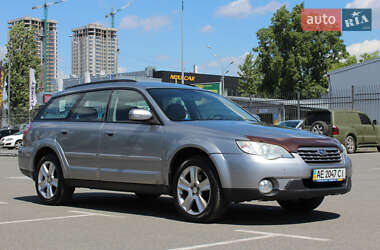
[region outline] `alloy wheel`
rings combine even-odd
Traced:
[[[57,191],[59,183],[58,180],[58,175],[55,164],[53,162],[49,161],[45,161],[41,166],[39,171],[38,178],[38,190],[41,195],[46,199],[52,199],[55,195]]]
[[[312,132],[316,134],[323,135],[323,128],[321,124],[315,124],[312,129]]]
[[[178,180],[177,187],[177,195],[179,204],[182,209],[187,213],[193,215],[198,215],[204,212],[210,202],[211,194],[211,187],[209,178],[205,172],[200,167],[194,166],[190,166],[183,170]]]
[[[352,136],[348,136],[346,139],[346,147],[348,152],[350,153],[354,153],[355,151],[355,141],[353,137]]]

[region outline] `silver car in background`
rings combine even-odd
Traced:
[[[230,203],[254,200],[276,200],[285,209],[298,212],[307,212],[316,208],[326,196],[348,193],[351,188],[351,162],[338,140],[304,131],[260,125],[254,117],[230,101],[214,93],[189,86],[161,83],[136,82],[124,80],[106,82],[81,85],[66,90],[53,97],[25,130],[24,143],[18,154],[20,171],[34,180],[37,193],[43,203],[53,205],[62,204],[71,197],[76,187],[135,192],[139,197],[152,199],[164,194],[173,195],[178,212],[188,220],[198,222],[209,222],[221,217]]]

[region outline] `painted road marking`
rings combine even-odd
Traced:
[[[198,245],[187,247],[171,249],[172,250],[188,250],[204,248],[219,246],[224,245],[232,244],[249,241],[263,239],[273,237],[275,236],[270,235],[266,235],[264,236],[259,236],[247,238],[240,239],[227,241],[218,242],[206,244]]]
[[[61,216],[57,217],[52,217],[42,218],[32,219],[20,220],[8,221],[0,222],[0,225],[15,224],[23,223],[38,222],[45,221],[60,220],[74,218],[86,217],[93,216],[98,216],[117,217],[111,215],[96,213],[92,213],[80,211],[75,211],[71,210],[73,211],[68,211],[72,213],[77,213],[78,215]]]
[[[6,177],[6,179],[10,179],[23,180],[29,180],[30,179],[31,181],[31,178],[30,178],[26,176],[16,176],[14,177]]]
[[[4,205],[9,203],[7,202],[1,202],[0,200],[0,205]]]
[[[296,235],[284,234],[276,233],[272,233],[257,231],[239,230],[234,230],[237,232],[242,232],[254,234],[258,234],[269,235],[273,236],[293,238],[309,240],[318,241],[330,241],[330,239],[319,238],[311,237]]]
[[[171,249],[172,250],[188,250],[205,248],[218,246],[238,243],[269,238],[280,237],[294,238],[299,239],[317,241],[322,241],[326,242],[331,240],[329,239],[319,238],[296,235],[295,235],[276,233],[263,232],[259,231],[237,230],[233,230],[236,232],[241,232],[253,234],[258,234],[263,236],[259,236],[253,237],[234,240],[225,241],[217,242],[206,244],[197,245],[186,247]]]

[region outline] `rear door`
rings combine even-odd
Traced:
[[[129,111],[134,108],[146,109],[153,112],[142,94],[139,91],[123,89],[124,90],[114,90],[109,107],[108,116],[107,121],[100,133],[101,141],[99,160],[100,168],[100,176],[102,181],[121,182],[147,184],[158,184],[162,181],[161,174],[162,167],[163,137],[163,130],[161,125],[152,125],[146,122],[129,121]]]
[[[65,154],[69,167],[69,172],[70,178],[77,179],[97,180],[99,178],[98,159],[98,155],[100,136],[100,130],[104,121],[108,102],[110,97],[111,90],[106,90],[104,91],[96,91],[85,93],[80,101],[72,111],[67,121],[64,122],[57,132],[57,141],[61,146]]]
[[[362,113],[359,113],[359,117],[361,122],[361,130],[364,141],[364,143],[369,144],[375,144],[377,140],[376,132],[375,128],[371,122],[371,121],[367,115]]]

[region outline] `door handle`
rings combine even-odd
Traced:
[[[104,133],[109,136],[113,136],[114,134],[114,132],[108,131]]]
[[[68,131],[64,130],[61,130],[61,134],[65,135],[69,132]]]

